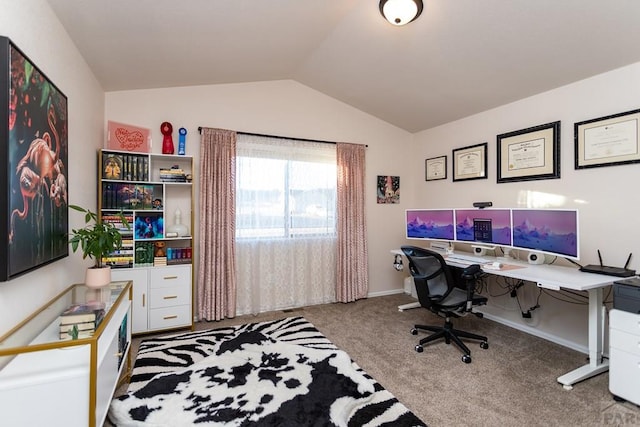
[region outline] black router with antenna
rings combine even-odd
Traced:
[[[633,253],[630,253],[625,263],[624,267],[619,267],[609,266],[603,265],[601,253],[598,248],[598,256],[600,264],[598,265],[591,264],[581,267],[580,271],[592,273],[602,274],[614,276],[619,277],[628,277],[633,276],[636,274],[635,270],[627,269]]]

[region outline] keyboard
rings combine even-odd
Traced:
[[[485,264],[493,261],[490,259],[480,257],[471,255],[466,255],[454,253],[447,256],[446,259],[456,263],[469,265],[476,264]]]

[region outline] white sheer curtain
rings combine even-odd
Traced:
[[[244,314],[326,303],[335,301],[336,266],[336,145],[280,138],[238,134],[236,168],[236,253],[237,279],[237,313]]]

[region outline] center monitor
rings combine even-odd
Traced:
[[[511,246],[512,242],[511,238],[512,234],[511,225],[511,209],[455,209],[455,218],[456,240],[464,242],[475,242],[506,246]]]

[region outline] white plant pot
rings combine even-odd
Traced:
[[[86,270],[85,281],[85,285],[92,288],[99,288],[108,285],[111,281],[111,269],[108,265],[107,267],[97,268],[93,267]]]

